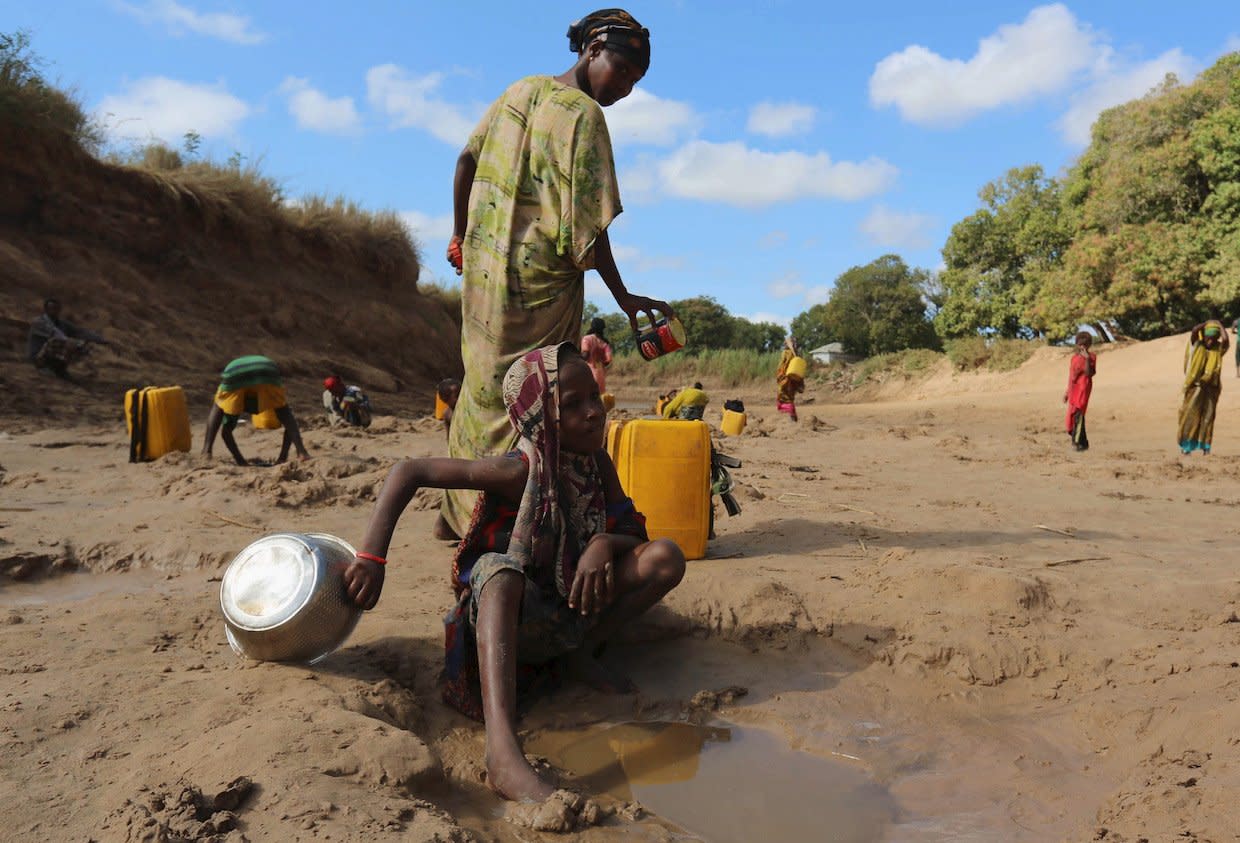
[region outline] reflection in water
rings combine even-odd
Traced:
[[[574,774],[581,789],[591,792],[605,792],[624,800],[636,799],[656,814],[713,843],[767,839],[855,841],[879,841],[896,817],[895,803],[886,790],[869,781],[861,769],[786,748],[774,735],[755,729],[692,726],[684,723],[630,723],[591,731],[547,732],[528,741],[527,750],[547,756],[558,766]]]

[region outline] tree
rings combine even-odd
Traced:
[[[1027,313],[1046,272],[1057,267],[1071,237],[1061,218],[1060,185],[1053,179],[1045,177],[1039,164],[1010,169],[1003,178],[989,183],[978,192],[983,208],[954,225],[942,252],[946,266],[940,275],[941,299],[934,318],[940,335],[961,336],[988,330],[1009,338],[1037,332]]]
[[[768,322],[752,322],[742,317],[734,317],[732,332],[732,348],[766,352],[775,351],[782,347],[786,334],[785,329],[779,324]]]
[[[669,302],[684,326],[686,334],[686,349],[692,352],[708,349],[716,349],[733,347],[734,318],[724,307],[711,297],[701,296],[692,298]]]
[[[836,339],[830,333],[825,321],[826,303],[820,303],[812,306],[807,310],[799,314],[792,320],[791,329],[792,334],[803,349],[807,351],[831,342]]]
[[[926,270],[909,268],[899,256],[888,254],[864,266],[850,268],[837,279],[829,299],[822,312],[822,322],[829,337],[842,342],[846,351],[866,356],[912,348],[938,348],[941,344],[932,324],[927,318],[923,287],[931,276]]]

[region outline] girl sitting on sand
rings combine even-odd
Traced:
[[[486,723],[486,759],[489,785],[508,799],[546,799],[554,790],[526,761],[515,734],[518,695],[526,696],[554,659],[575,676],[601,689],[628,690],[628,680],[610,675],[594,657],[596,650],[626,622],[644,613],[680,582],[686,566],[680,547],[667,540],[648,541],[643,519],[621,488],[615,467],[603,449],[606,414],[592,372],[570,342],[534,350],[517,359],[503,380],[503,396],[510,420],[519,436],[518,449],[503,456],[472,460],[440,458],[403,460],[394,467],[383,487],[356,559],[343,575],[351,598],[365,610],[375,607],[383,585],[385,557],[398,518],[419,487],[475,489],[483,493],[453,561],[452,584],[458,602],[446,618],[445,702]]]

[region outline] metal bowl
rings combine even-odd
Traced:
[[[348,598],[342,575],[355,556],[354,548],[339,538],[327,534],[278,533],[259,539],[242,550],[231,562],[222,578],[220,598],[229,643],[237,653],[257,660],[314,663],[340,647],[355,628],[362,611]]]

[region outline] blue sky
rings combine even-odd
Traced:
[[[1098,110],[1141,95],[1170,71],[1186,81],[1240,44],[1240,22],[1230,2],[1084,2],[1065,4],[946,2],[828,3],[796,1],[645,0],[625,7],[652,31],[652,67],[633,95],[607,110],[625,211],[612,227],[612,244],[630,290],[665,299],[711,294],[737,315],[784,322],[827,296],[834,278],[847,269],[893,251],[913,265],[935,269],[951,225],[977,208],[976,190],[1013,166],[1037,162],[1057,174],[1081,152]],[[371,209],[395,209],[415,230],[425,256],[424,280],[456,284],[443,256],[450,230],[452,172],[464,137],[485,108],[509,83],[525,75],[562,73],[573,61],[564,34],[570,21],[596,8],[578,3],[448,2],[239,2],[235,0],[86,0],[44,3],[0,1],[0,30],[28,29],[53,78],[77,89],[88,108],[102,116],[117,147],[158,137],[176,146],[191,128],[204,137],[203,152],[221,161],[238,151],[283,183],[289,194],[341,194]],[[609,312],[617,309],[596,274],[587,273],[587,296]]]

